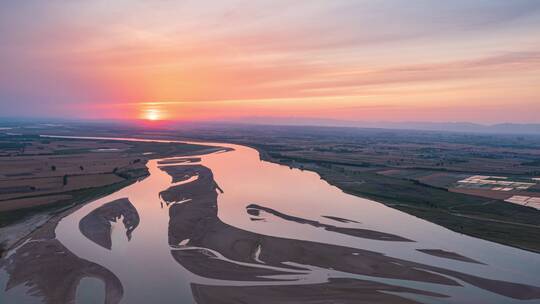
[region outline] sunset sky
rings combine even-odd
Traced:
[[[205,120],[240,119],[244,117],[305,117],[367,121],[467,121],[485,123],[510,122],[540,122],[540,1],[501,0],[483,1],[361,1],[312,0],[298,1],[159,1],[8,1],[0,3],[0,116],[20,116],[107,119],[139,119]]]

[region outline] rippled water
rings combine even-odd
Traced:
[[[315,173],[261,161],[257,151],[240,145],[218,144],[232,150],[203,155],[197,160],[176,164],[152,160],[147,163],[150,174],[147,178],[107,196],[89,203],[63,218],[55,229],[56,239],[68,250],[79,258],[100,266],[109,271],[122,283],[121,303],[187,303],[204,300],[204,291],[218,292],[220,286],[253,287],[266,293],[271,286],[331,284],[342,279],[380,284],[431,292],[440,296],[421,294],[405,290],[391,289],[385,294],[399,296],[399,299],[430,303],[539,303],[535,293],[540,285],[540,255],[459,234],[370,200],[346,194],[322,180]],[[203,183],[198,164],[210,169],[217,187],[217,219],[211,219],[212,212],[203,213],[204,221],[197,222],[198,194],[189,193],[175,201],[165,200],[161,194],[169,188],[184,189],[189,184]],[[105,241],[101,243],[81,231],[81,221],[90,214],[98,214],[106,209],[117,221],[111,221],[110,249]],[[206,245],[224,228],[232,242],[224,246],[235,246],[234,238],[258,240],[249,258],[219,251],[220,245]],[[422,269],[458,284],[447,284],[414,278],[405,274],[373,275],[389,265],[398,265],[407,271]],[[340,267],[343,251],[352,258],[357,256],[359,265],[364,254],[376,254],[381,263],[353,270]],[[174,244],[181,233],[174,230],[188,211],[195,214],[185,220],[194,221],[192,236]],[[177,182],[164,170],[166,166],[192,166],[196,172]],[[442,250],[464,257],[466,261],[425,253],[417,249]],[[24,297],[21,286],[5,291],[0,299],[13,300]],[[104,285],[82,279],[77,290],[77,295],[85,295],[84,288],[103,289]],[[127,198],[135,210],[113,210],[111,202]],[[243,299],[248,289],[238,289],[232,296],[228,290],[222,299],[232,301]],[[275,273],[254,276],[244,275],[242,267]],[[281,262],[272,261],[271,252],[278,249]],[[183,208],[175,217],[171,208]],[[219,262],[209,271],[201,268]],[[288,298],[287,291],[274,300]],[[318,250],[328,252],[327,256],[316,255]],[[511,288],[519,288],[512,293],[500,291]],[[132,228],[129,239],[126,234],[127,225]],[[303,254],[283,252],[288,250],[296,251],[303,250]],[[5,284],[8,275],[4,273],[1,283]],[[194,237],[204,241],[195,244]],[[17,251],[9,256],[17,259]],[[192,251],[204,255],[191,255]],[[193,295],[196,289],[201,295]]]

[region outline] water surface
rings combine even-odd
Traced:
[[[205,143],[232,149],[194,157],[150,160],[147,164],[150,174],[147,178],[100,199],[91,202],[62,218],[54,229],[55,240],[79,262],[98,274],[84,278],[85,271],[75,279],[77,299],[87,299],[91,294],[84,289],[103,291],[107,288],[95,281],[95,276],[107,281],[122,303],[171,303],[212,302],[211,294],[222,294],[222,301],[254,300],[252,294],[267,294],[267,302],[287,299],[300,302],[314,299],[301,295],[303,288],[309,293],[346,287],[368,295],[405,303],[540,303],[540,255],[460,234],[370,200],[350,195],[324,181],[315,173],[261,161],[256,150],[239,145]],[[25,303],[44,299],[43,294],[30,298],[19,283],[0,295],[0,299],[14,299],[25,296]],[[17,250],[7,254],[11,264],[22,254]],[[108,224],[104,226],[92,218],[108,217]],[[3,272],[0,282],[6,285],[10,274]],[[345,259],[351,264],[359,267],[344,267]],[[110,236],[110,240],[99,241],[104,235]],[[212,209],[214,198],[218,209]]]

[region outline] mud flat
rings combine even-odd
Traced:
[[[79,228],[84,236],[103,247],[110,250],[112,245],[111,234],[112,222],[115,222],[121,219],[126,230],[126,235],[128,239],[131,239],[132,232],[135,230],[139,223],[139,216],[136,209],[127,198],[122,198],[108,203],[94,210],[86,216],[80,221]]]
[[[173,187],[160,194],[166,201],[175,202],[181,200],[185,203],[174,204],[170,207],[169,242],[173,249],[171,253],[177,262],[192,272],[204,277],[232,280],[272,280],[286,273],[290,275],[302,273],[317,272],[313,269],[331,269],[337,272],[373,277],[431,283],[453,286],[460,286],[462,281],[486,290],[514,299],[540,299],[540,287],[483,278],[451,270],[394,258],[370,251],[298,240],[292,240],[256,234],[235,228],[220,221],[217,215],[217,197],[216,184],[209,169],[198,164],[163,168],[172,175],[183,177],[187,174],[198,174],[198,179],[190,183]],[[222,296],[237,300],[241,297],[249,302],[249,293],[242,293],[243,289],[238,287],[238,295],[232,289],[198,286],[194,286],[194,294],[204,303],[216,300]],[[358,300],[354,283],[339,283],[331,282],[323,286],[329,294],[336,293],[340,295],[333,299]],[[248,210],[261,210],[298,223],[312,225],[339,233],[344,232],[330,226],[280,213],[274,210],[256,205],[249,205]],[[259,290],[277,298],[266,298],[267,303],[277,302],[288,289],[276,287],[267,290],[263,288],[246,288],[247,292]],[[403,303],[414,303],[407,300],[400,301],[393,297],[371,290],[366,292],[372,301]],[[468,262],[472,260],[454,253],[437,250],[424,250],[425,253],[452,259],[460,259]],[[292,299],[304,300],[308,303],[313,302],[315,298],[307,296],[313,285],[298,293],[292,293]],[[398,236],[386,237],[381,240],[390,241],[411,241]],[[373,238],[373,233],[353,233],[356,238]],[[410,288],[406,292],[422,294],[426,292]],[[445,295],[431,293],[431,296],[445,297]]]
[[[390,241],[413,242],[413,241],[400,236],[367,229],[338,227],[311,220],[292,216],[282,213],[271,208],[260,206],[255,204],[251,204],[246,207],[248,213],[259,220],[264,220],[264,215],[260,212],[265,212],[281,218],[288,221],[292,221],[301,224],[305,224],[324,229],[328,231],[369,239]],[[326,218],[336,219],[338,217],[326,216]],[[341,219],[341,222],[348,222],[345,220]]]
[[[75,303],[77,288],[82,278],[94,278],[103,281],[105,286],[105,303],[110,304],[120,303],[123,293],[122,283],[111,271],[95,263],[77,257],[58,241],[54,232],[59,220],[76,210],[75,208],[56,216],[24,239],[14,247],[10,249],[0,261],[0,267],[10,276],[4,291],[9,290],[18,286],[24,285],[26,289],[26,294],[35,298],[35,303]],[[8,303],[11,298],[7,297]],[[13,303],[17,302],[16,298]]]
[[[475,263],[481,263],[473,259],[466,257],[454,252],[451,252],[439,249],[417,249],[418,251],[435,256],[451,259],[459,260],[461,261]]]
[[[389,304],[401,303],[402,304],[412,304],[420,302],[407,299],[391,294],[391,292],[416,293],[444,299],[442,295],[406,288],[383,284],[357,280],[336,279],[324,284],[320,284],[293,286],[238,287],[211,286],[207,286],[196,284],[192,286],[193,293],[197,303],[201,304],[214,303],[218,304],[233,303],[262,303],[267,304],[276,303],[332,303],[355,304],[370,304],[374,303]]]

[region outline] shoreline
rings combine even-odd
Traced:
[[[152,151],[150,155],[147,151],[141,155],[133,154],[123,156],[119,155],[119,159],[125,157],[139,157],[137,165],[143,167],[142,172],[137,172],[133,174],[115,173],[122,176],[123,180],[113,183],[95,187],[81,188],[73,190],[53,192],[28,196],[22,196],[7,200],[8,202],[30,198],[38,202],[43,199],[52,201],[47,203],[1,211],[0,216],[2,223],[0,227],[0,232],[5,231],[10,237],[0,239],[0,259],[4,257],[5,253],[18,245],[23,240],[37,230],[46,225],[58,215],[106,196],[145,178],[149,175],[147,164],[149,160],[173,156],[180,157],[210,153],[216,150],[216,147],[206,146],[202,144],[189,144],[185,142],[171,150],[166,150],[168,142],[150,139],[143,141],[125,139],[116,141],[121,144],[156,144],[155,146],[144,148]],[[108,138],[70,136],[37,135],[36,139],[58,140],[75,140],[88,141],[90,145],[95,145],[99,142]],[[50,200],[56,197],[62,197],[62,200]]]
[[[168,205],[168,249],[174,260],[190,272],[204,279],[202,284],[198,281],[191,281],[193,295],[197,300],[212,302],[211,294],[218,294],[224,298],[241,296],[254,301],[245,291],[270,292],[269,297],[278,298],[289,297],[291,288],[299,292],[297,301],[310,301],[314,284],[332,292],[327,297],[343,299],[368,295],[389,303],[417,303],[413,300],[390,296],[383,291],[411,293],[420,296],[445,297],[443,290],[459,288],[461,281],[480,289],[517,300],[540,298],[540,288],[511,280],[501,280],[435,264],[387,255],[372,248],[353,248],[343,245],[329,244],[306,239],[288,238],[242,229],[222,221],[218,216],[218,187],[210,167],[194,161],[165,161],[157,163],[158,168],[168,174],[172,179],[170,186],[158,194],[162,201]],[[23,243],[12,256],[2,262],[7,263],[12,287],[23,282],[31,282],[41,292],[31,294],[44,295],[49,299],[60,300],[69,299],[77,287],[80,273],[99,275],[106,286],[106,297],[115,300],[133,288],[122,288],[122,281],[101,267],[76,256],[77,251],[50,234],[61,219],[86,205],[81,204],[58,215],[43,227],[32,233],[30,244]],[[102,229],[110,230],[109,221],[122,213],[128,239],[131,227],[135,229],[138,224],[138,218],[126,202],[118,205],[111,200],[79,220],[73,221],[84,236],[99,246],[110,250],[109,239],[103,239]],[[250,204],[241,211],[249,217],[272,221],[272,217],[298,225],[308,225],[316,229],[347,235],[361,239],[378,239],[382,241],[404,242],[406,239],[352,227],[344,229],[304,217],[300,214],[293,215],[279,208]],[[424,246],[420,252],[448,260],[480,264],[465,255]],[[204,284],[204,280],[246,281],[245,286],[223,289],[212,284]],[[342,217],[330,216],[329,220],[342,224],[364,222],[346,219]],[[417,288],[406,288],[407,284],[392,284],[392,280],[402,280],[419,284]],[[50,266],[31,266],[39,271],[32,275],[23,270],[26,264]],[[294,284],[299,276],[304,276],[312,284]],[[51,267],[55,268],[51,284],[46,271]],[[255,287],[246,282],[264,282],[265,287]],[[48,249],[63,253],[66,262]],[[343,279],[355,277],[354,281],[343,284]],[[430,288],[421,284],[438,284],[438,288]],[[86,219],[89,225],[83,230],[80,225]],[[260,158],[260,154],[252,151],[252,158]],[[68,276],[68,281],[57,281],[61,277]],[[104,222],[99,221],[102,216],[108,219]],[[35,260],[25,258],[29,253]],[[367,278],[369,282],[362,282],[361,278]]]
[[[313,172],[319,175],[320,178],[324,180],[329,184],[338,188],[345,193],[377,202],[389,207],[411,215],[441,226],[455,232],[504,245],[540,254],[540,248],[533,248],[518,244],[516,242],[503,240],[499,238],[487,236],[485,231],[481,230],[479,233],[475,228],[474,231],[464,230],[463,224],[466,223],[466,219],[462,216],[462,221],[456,220],[452,221],[449,216],[456,216],[449,213],[442,219],[436,216],[422,214],[427,209],[415,208],[409,204],[400,204],[391,199],[388,199],[383,196],[371,195],[364,193],[360,193],[345,187],[336,180],[329,178],[329,174],[323,172],[324,168],[318,168],[314,166],[304,166],[302,162],[292,163],[284,163],[270,155],[270,153],[257,146],[256,144],[230,141],[230,143],[243,145],[255,149],[259,154],[261,160],[280,165],[292,167],[302,170]],[[480,218],[472,219],[466,218],[470,220],[474,221],[473,225],[479,224],[476,221],[492,221],[488,218]],[[504,223],[498,222],[499,225],[520,226],[519,223]],[[540,226],[532,226],[531,228],[540,230]],[[440,214],[444,211],[438,211]],[[449,218],[452,222],[448,222]],[[428,211],[433,212],[433,210]]]
[[[145,179],[148,175],[147,173],[145,176],[123,181],[113,184],[96,188],[90,188],[87,190],[94,190],[96,194],[74,200],[70,200],[70,203],[60,206],[46,206],[52,209],[49,212],[36,210],[32,207],[16,210],[19,211],[25,211],[29,213],[22,220],[11,223],[0,229],[0,231],[13,225],[17,225],[32,226],[21,236],[9,241],[3,240],[0,244],[1,245],[8,243],[5,247],[0,247],[0,259],[4,258],[4,254],[20,245],[23,241],[25,239],[41,228],[52,223],[56,224],[57,217],[61,218],[66,215],[77,210],[88,203],[107,196],[140,180]],[[26,223],[31,220],[36,216],[43,216],[48,218],[36,225],[33,223]]]

